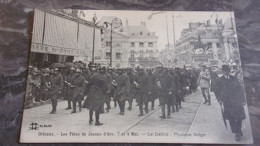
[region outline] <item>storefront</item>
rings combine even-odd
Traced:
[[[31,65],[39,67],[43,67],[53,63],[60,62],[72,62],[76,60],[80,60],[87,63],[91,61],[92,57],[93,46],[93,42],[96,44],[94,45],[95,51],[95,58],[104,58],[101,48],[101,27],[94,27],[93,23],[77,18],[72,17],[55,10],[44,10],[36,9],[35,12],[31,50],[30,61]],[[95,29],[95,39],[93,36]]]

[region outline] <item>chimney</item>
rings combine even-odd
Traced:
[[[141,24],[142,26],[146,27],[146,22],[142,21]]]

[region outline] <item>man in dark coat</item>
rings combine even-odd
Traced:
[[[108,82],[106,72],[106,67],[102,67],[99,69],[99,73],[95,73],[91,78],[89,84],[90,84],[90,88],[89,93],[86,100],[88,101],[83,103],[86,103],[86,106],[89,110],[89,123],[91,124],[93,121],[93,113],[95,110],[95,116],[96,120],[95,125],[97,126],[102,125],[104,124],[99,121],[99,117],[100,113],[104,107],[105,100],[108,93]],[[85,105],[84,106],[85,108]]]
[[[136,75],[134,85],[135,83],[136,91],[136,97],[135,95],[138,104],[140,113],[139,114],[138,116],[143,116],[143,105],[145,105],[145,112],[148,113],[148,109],[149,95],[151,94],[151,90],[150,85],[151,85],[149,76],[144,72],[144,68],[140,67],[138,70],[138,74]]]
[[[50,77],[50,86],[49,93],[52,104],[52,112],[51,110],[50,114],[54,114],[56,113],[57,101],[58,97],[61,92],[63,88],[63,76],[59,73],[59,69],[57,68],[55,68],[53,73]]]
[[[170,118],[171,108],[172,103],[171,105],[170,99],[173,97],[172,83],[172,79],[168,73],[167,69],[166,68],[162,68],[158,73],[158,79],[157,83],[158,87],[158,94],[159,98],[162,108],[162,116],[161,114],[160,118],[164,119],[166,118],[165,111],[165,107],[167,103],[167,118]]]
[[[151,100],[151,110],[154,110],[154,102],[157,97],[158,97],[158,93],[157,80],[157,76],[152,72],[152,68],[148,68],[147,71],[147,73],[150,79],[151,83],[151,94],[149,95]]]
[[[241,136],[243,136],[241,128],[242,124],[242,120],[246,118],[244,108],[245,103],[246,105],[246,101],[244,95],[243,89],[237,78],[229,74],[230,70],[228,66],[223,64],[222,68],[223,76],[218,80],[217,84],[217,88],[216,90],[217,96],[216,96],[220,104],[220,105],[224,104],[224,119],[225,119],[229,120],[232,133],[235,133],[235,140],[240,142]]]
[[[75,75],[75,67],[71,67],[67,76],[66,77],[64,84],[66,86],[66,90],[65,99],[67,99],[68,103],[68,105],[66,109],[64,110],[68,110],[71,109],[71,99],[73,95],[73,90],[71,84],[72,81]]]
[[[210,81],[211,79],[210,86],[210,91],[214,93],[216,97],[216,87],[217,81],[219,77],[218,77],[217,73],[212,71],[212,68],[208,67],[208,69],[210,73]]]
[[[113,82],[113,84],[115,87],[115,92],[114,96],[116,100],[118,103],[120,109],[120,113],[118,114],[123,115],[124,115],[125,106],[125,102],[127,98],[127,94],[128,94],[130,88],[130,84],[129,81],[128,76],[123,73],[123,69],[118,68],[120,69],[117,70],[118,76],[115,77],[115,82]]]
[[[133,99],[135,95],[135,88],[134,84],[135,78],[135,74],[134,74],[132,69],[130,68],[128,69],[127,70],[127,75],[129,79],[130,84],[129,91],[127,98],[127,100],[129,104],[128,110],[131,111],[132,109],[132,105]]]
[[[73,104],[73,111],[70,113],[76,113],[76,104],[78,101],[79,105],[79,110],[81,113],[82,107],[82,100],[84,99],[83,94],[86,87],[85,81],[84,77],[81,76],[80,73],[81,75],[81,71],[80,69],[76,69],[75,75],[72,79],[70,87],[72,88],[72,94],[73,92],[71,99],[71,100]]]
[[[172,112],[174,112],[178,110],[177,100],[178,94],[178,90],[177,85],[178,87],[177,83],[178,85],[177,77],[172,69],[169,71],[169,74],[171,82],[171,90],[172,94],[169,95],[169,100],[168,105],[169,103],[172,107]]]

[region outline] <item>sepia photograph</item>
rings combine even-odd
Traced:
[[[252,144],[253,141],[244,86],[234,13],[230,11],[223,12],[211,11],[132,11],[106,10],[51,9],[34,9],[34,16],[28,73],[20,138],[20,143],[143,143],[195,143],[218,144]]]

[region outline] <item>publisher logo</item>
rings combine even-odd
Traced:
[[[39,130],[39,124],[37,123],[31,123],[29,129],[30,130]]]

